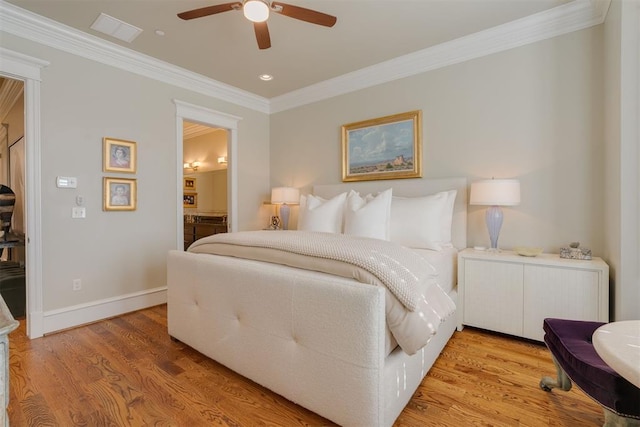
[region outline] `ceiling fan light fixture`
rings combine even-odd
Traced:
[[[245,17],[249,20],[253,22],[263,22],[267,20],[269,16],[269,5],[265,2],[261,0],[246,0],[243,6],[243,12]]]

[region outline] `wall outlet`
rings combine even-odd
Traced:
[[[74,291],[78,291],[82,289],[82,286],[81,279],[74,279],[73,282],[73,289]]]

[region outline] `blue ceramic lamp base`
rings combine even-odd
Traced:
[[[487,209],[486,216],[486,223],[490,238],[491,244],[490,251],[498,251],[498,239],[500,231],[503,221],[503,214],[502,209],[498,206],[492,206]]]

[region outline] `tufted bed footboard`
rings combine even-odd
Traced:
[[[455,329],[455,316],[450,317],[427,346],[411,357],[397,348],[385,358],[385,296],[384,289],[335,276],[255,261],[212,255],[171,251],[168,256],[168,329],[170,335],[231,369],[292,401],[341,425],[348,426],[390,426],[401,412]]]

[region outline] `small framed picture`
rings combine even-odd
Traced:
[[[186,208],[197,208],[197,193],[184,193],[183,198],[183,207]]]
[[[129,211],[136,210],[137,190],[137,183],[136,179],[132,179],[108,177],[104,177],[103,180],[104,187],[103,194],[103,210],[108,211]]]
[[[192,177],[185,177],[183,180],[183,190],[186,192],[194,192],[196,189],[196,178]]]
[[[103,140],[103,172],[110,172],[136,173],[136,143],[132,141],[128,141],[105,137]]]

